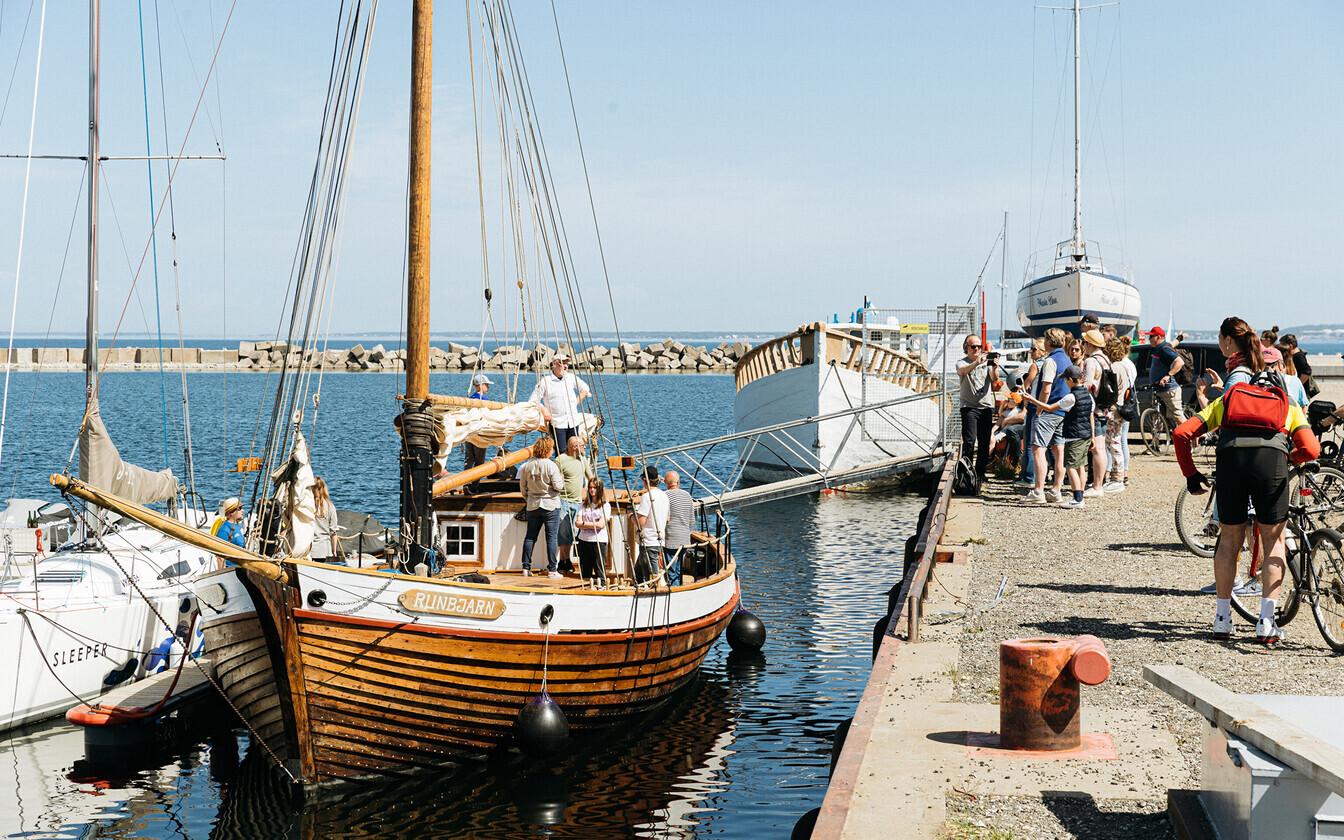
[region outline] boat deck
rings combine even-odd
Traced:
[[[100,697],[95,705],[104,709],[114,707],[129,709],[153,706],[163,699],[177,674],[177,666],[134,682],[127,683],[111,689]],[[172,690],[175,696],[185,695],[207,684],[206,672],[212,672],[212,663],[207,657],[198,658],[199,668],[189,663],[182,667],[176,685]]]

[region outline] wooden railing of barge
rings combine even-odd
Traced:
[[[814,322],[757,346],[743,356],[736,366],[736,387],[738,391],[754,381],[782,371],[815,363],[816,333],[824,334],[822,364],[830,363],[889,382],[916,392],[932,392],[938,389],[938,382],[918,359],[909,354],[881,344],[863,341],[861,336],[830,328],[822,322]]]
[[[918,643],[923,606],[932,577],[938,547],[946,526],[956,460],[949,457],[941,473],[928,505],[924,523],[917,534],[913,565],[907,563],[904,577],[889,599],[890,610],[885,620],[886,627],[875,655],[871,674],[846,735],[811,835],[811,840],[841,840],[861,768],[889,685],[895,674],[896,656],[901,644]],[[903,618],[905,623],[906,639],[897,635]]]

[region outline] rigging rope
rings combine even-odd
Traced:
[[[154,301],[159,381],[161,392],[163,443],[163,462],[165,466],[171,466],[169,455],[168,402],[166,387],[166,377],[163,358],[164,346],[162,337],[159,270],[157,248],[157,232],[152,230],[150,234],[154,285]],[[144,37],[143,0],[137,0],[137,18],[140,53],[140,66],[142,78],[142,93],[146,163],[146,171],[148,182],[148,202],[151,221],[154,213],[154,200],[153,161],[148,158],[153,154],[150,135],[150,122],[148,108],[147,76]]]
[[[4,365],[4,382],[3,395],[0,399],[0,464],[3,460],[3,445],[7,419],[7,410],[11,372],[14,350],[14,333],[16,326],[18,296],[22,274],[23,255],[26,232],[27,208],[30,191],[32,160],[35,137],[37,104],[39,99],[42,57],[45,40],[45,22],[46,0],[43,0],[40,15],[38,41],[35,60],[34,83],[28,141],[28,154],[25,166],[24,186],[22,199],[15,273],[11,304],[11,315],[8,341]]]

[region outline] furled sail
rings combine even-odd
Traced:
[[[275,472],[273,479],[276,484],[276,502],[282,517],[281,543],[289,556],[302,557],[309,555],[316,531],[316,506],[314,494],[315,477],[311,467],[306,439],[298,431],[290,459]]]
[[[442,415],[442,441],[439,457],[445,457],[452,447],[464,442],[479,446],[501,446],[517,435],[546,428],[546,420],[541,406],[533,403],[518,403],[499,408],[453,408]]]
[[[88,401],[82,425],[79,445],[80,459],[80,474],[87,483],[120,497],[142,505],[167,500],[176,495],[179,484],[169,468],[156,472],[123,461],[101,417],[98,399],[94,395]]]

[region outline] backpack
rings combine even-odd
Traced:
[[[1249,383],[1238,383],[1230,387],[1222,396],[1223,408],[1222,429],[1232,433],[1219,438],[1234,438],[1239,434],[1261,438],[1271,436],[1267,443],[1278,442],[1274,439],[1283,435],[1285,422],[1289,413],[1290,401],[1281,378],[1267,370],[1254,375]]]
[[[970,460],[966,456],[958,459],[953,479],[952,488],[954,495],[961,496],[974,496],[979,494],[979,479]]]
[[[1178,347],[1174,349],[1183,363],[1181,369],[1173,376],[1180,385],[1193,385],[1196,378],[1196,371],[1194,358],[1190,351],[1182,347]]]
[[[1094,398],[1094,406],[1097,411],[1107,410],[1116,405],[1120,396],[1118,378],[1109,360],[1104,359],[1106,366],[1101,373]]]

